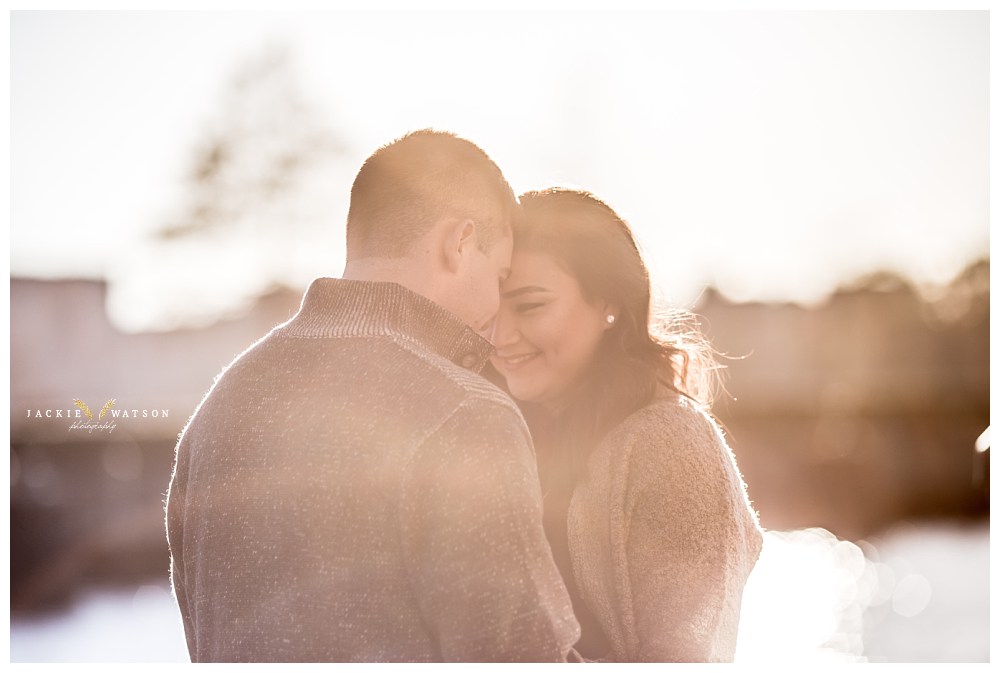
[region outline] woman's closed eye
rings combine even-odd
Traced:
[[[519,314],[523,314],[531,312],[535,310],[544,306],[546,302],[523,302],[515,305],[515,311]]]

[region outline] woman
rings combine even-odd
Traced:
[[[762,535],[732,455],[720,431],[706,411],[710,378],[716,371],[706,343],[687,334],[659,335],[650,321],[649,276],[627,224],[605,203],[583,191],[551,189],[521,196],[526,218],[516,228],[511,274],[503,284],[494,337],[496,353],[491,361],[522,409],[534,437],[545,504],[545,529],[570,593],[583,631],[576,650],[585,658],[624,661],[732,661],[744,585],[761,549]]]

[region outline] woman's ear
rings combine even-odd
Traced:
[[[473,220],[465,218],[450,221],[446,226],[443,251],[445,267],[452,272],[458,271],[465,256],[469,254],[476,245],[476,237],[477,233],[476,226]]]

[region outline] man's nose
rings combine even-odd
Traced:
[[[510,345],[516,342],[517,338],[517,333],[511,321],[498,314],[493,321],[493,327],[490,339],[494,346],[498,347]]]
[[[481,336],[487,339],[492,343],[494,343],[494,335],[496,327],[497,318],[495,314],[494,317],[485,322],[478,331]]]

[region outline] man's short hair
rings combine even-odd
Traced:
[[[347,223],[347,259],[405,256],[415,242],[443,217],[470,218],[477,224],[477,239],[481,250],[488,251],[497,240],[508,234],[518,210],[517,199],[497,165],[476,145],[451,133],[427,129],[412,132],[378,149],[363,164],[353,183]]]

